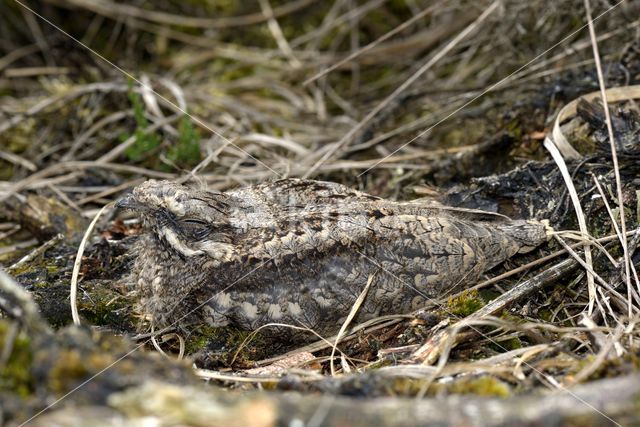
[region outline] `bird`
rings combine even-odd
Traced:
[[[378,197],[336,183],[304,179],[286,178],[221,192],[165,180],[147,180],[116,203],[117,207],[135,212],[139,217],[144,231],[134,249],[135,261],[128,280],[138,297],[139,309],[155,328],[172,327],[184,330],[205,325],[217,328],[231,326],[246,331],[269,330],[281,340],[307,341],[335,334],[350,314],[358,297],[362,302],[350,320],[362,323],[377,316],[409,313],[422,307],[431,299],[438,298],[476,283],[482,274],[518,253],[529,252],[548,240],[551,230],[547,221],[512,220],[497,214],[454,208],[421,201],[398,202]]]

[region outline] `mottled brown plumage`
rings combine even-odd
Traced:
[[[132,194],[119,202],[119,206],[137,210],[147,232],[140,241],[132,278],[139,293],[141,308],[159,328],[173,324],[183,327],[196,324],[231,325],[250,331],[271,322],[310,327],[324,336],[336,333],[370,276],[373,283],[354,321],[363,321],[378,315],[406,313],[421,307],[428,298],[438,297],[475,282],[481,274],[519,252],[525,252],[546,241],[548,228],[544,223],[533,221],[511,221],[498,216],[432,206],[421,203],[388,201],[332,183],[307,180],[285,179],[222,193],[189,188],[169,181],[148,181],[134,189]],[[288,336],[286,329],[280,329],[284,339]]]

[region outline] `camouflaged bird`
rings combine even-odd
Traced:
[[[137,257],[131,278],[139,295],[141,309],[157,328],[171,325],[183,327],[206,324],[216,327],[230,325],[251,331],[271,322],[311,328],[324,337],[336,333],[369,280],[371,284],[354,322],[360,322],[380,315],[407,313],[424,305],[427,299],[441,296],[475,282],[481,274],[517,253],[531,250],[547,239],[549,228],[544,221],[512,221],[500,216],[433,206],[417,202],[393,202],[356,191],[335,183],[294,179],[285,179],[222,193],[191,188],[168,181],[147,180],[117,205],[138,212],[146,232],[137,245]],[[286,340],[290,328],[277,330]]]

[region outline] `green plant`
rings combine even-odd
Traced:
[[[188,115],[184,115],[181,119],[179,126],[179,133],[177,143],[169,147],[166,153],[167,158],[178,166],[184,168],[190,168],[196,165],[201,159],[201,155],[199,143],[200,136],[198,130],[194,127],[191,119]]]
[[[130,82],[130,88],[128,93],[128,97],[132,105],[136,127],[134,134],[135,138],[134,143],[127,148],[124,153],[130,161],[138,161],[146,157],[149,152],[157,148],[160,144],[161,138],[157,133],[148,131],[149,124],[147,119],[144,114],[144,106],[140,95],[132,89],[132,83]],[[128,139],[129,135],[125,135],[120,139]]]

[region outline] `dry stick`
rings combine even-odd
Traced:
[[[593,174],[593,179],[602,198],[615,230],[619,238],[621,245],[629,247],[626,243],[626,238],[623,239],[621,232],[614,217],[613,213],[610,207],[604,192],[597,177]],[[635,279],[636,283],[640,283],[640,281],[638,278],[637,272],[633,263],[630,263],[630,266]],[[628,286],[628,293],[632,291],[635,293],[635,290]],[[629,260],[632,255],[627,252]],[[623,211],[619,215],[624,216]]]
[[[558,113],[555,118],[552,131],[553,141],[566,159],[580,159],[584,157],[572,147],[564,135],[561,129],[561,124],[571,119],[577,115],[577,106],[581,100],[592,102],[602,95],[600,91],[595,91],[582,95],[565,105]],[[615,87],[606,89],[607,99],[612,102],[625,101],[633,99],[640,98],[640,85],[630,85],[632,86]],[[592,60],[590,63],[596,61]]]
[[[317,48],[321,38],[325,36],[327,32],[344,24],[348,24],[354,19],[360,18],[372,11],[377,9],[389,0],[371,0],[362,5],[350,9],[342,15],[338,16],[340,10],[345,2],[344,0],[334,2],[332,7],[323,18],[322,24],[310,31],[292,40],[290,44],[296,48],[308,42],[308,44],[305,50],[310,51]],[[313,80],[309,79],[303,82],[303,85],[306,85]]]
[[[574,376],[570,377],[568,381],[571,384],[575,384],[587,379],[590,376],[602,365],[609,356],[610,352],[614,346],[620,339],[625,331],[624,326],[619,325],[616,329],[613,334],[609,335],[606,343],[592,361],[585,366]]]
[[[4,345],[0,354],[0,368],[4,368],[6,367],[13,352],[14,345],[20,331],[20,326],[18,322],[13,322],[9,324],[9,328],[5,330],[3,338],[3,343]]]
[[[54,246],[58,243],[63,239],[64,239],[64,235],[59,233],[48,241],[43,244],[9,267],[9,270],[14,270],[24,264],[34,259],[43,254],[50,248]]]
[[[83,205],[92,201],[103,198],[110,195],[140,184],[146,180],[145,178],[139,178],[132,180],[128,181],[121,184],[104,190],[98,193],[91,195],[79,200],[77,203],[79,205]]]
[[[0,197],[0,202],[2,202],[14,194],[25,189],[30,189],[37,188],[39,182],[40,183],[50,176],[55,175],[67,171],[75,171],[72,173],[78,173],[78,171],[94,167],[132,173],[155,178],[164,179],[174,179],[175,175],[134,166],[96,161],[71,161],[52,165],[35,173],[30,175],[22,180],[12,184]]]
[[[130,111],[118,111],[107,116],[97,121],[86,131],[76,138],[67,153],[62,156],[61,160],[64,161],[71,160],[74,156],[77,150],[88,141],[89,138],[94,135],[97,131],[110,124],[121,120],[131,115]]]
[[[1,241],[9,237],[17,232],[21,229],[21,226],[17,224],[9,223],[1,224],[1,225],[5,225],[9,227],[8,228],[0,227],[0,241]]]
[[[70,294],[71,308],[73,321],[75,325],[81,325],[77,305],[77,284],[80,267],[86,243],[95,225],[105,209],[112,206],[111,202],[101,208],[87,228],[78,249],[74,265],[71,282],[71,290]]]
[[[441,332],[445,333],[443,336],[444,340],[439,342],[437,349],[439,350],[440,358],[437,367],[430,374],[423,383],[422,387],[417,394],[418,399],[423,398],[430,386],[437,377],[444,374],[449,355],[451,351],[457,343],[470,338],[475,334],[479,334],[484,336],[491,342],[498,346],[504,351],[508,350],[496,341],[479,332],[478,328],[484,326],[488,326],[496,328],[504,328],[512,326],[512,323],[493,317],[486,317],[482,319],[472,319],[469,317],[447,329]],[[520,361],[515,369],[521,370],[520,365],[524,364],[540,375],[546,376],[540,370],[528,363],[524,357]],[[461,330],[470,327],[474,331],[460,334]],[[561,388],[559,384],[555,383],[556,388]],[[537,353],[534,349],[533,354]]]
[[[600,312],[602,313],[603,320],[604,320],[606,324],[606,313],[600,300],[597,296],[598,294],[604,298],[605,296],[601,289],[595,286],[595,282],[594,284],[596,298],[594,298],[595,304]],[[554,236],[566,249],[574,258],[579,258],[578,254],[571,248],[562,240],[561,233],[556,233]],[[618,268],[618,264],[612,258],[608,252],[602,247],[602,251],[613,264],[614,268]],[[592,265],[586,268],[587,272],[592,272],[594,277],[598,276],[593,269]],[[590,239],[585,240],[585,239],[581,237],[580,240],[585,242],[586,245]],[[588,316],[591,316],[592,312],[588,312]],[[615,318],[612,311],[612,317]],[[585,259],[586,257],[586,251],[585,253]]]
[[[229,28],[259,24],[267,21],[263,13],[257,13],[235,16],[216,18],[205,18],[194,16],[187,16],[138,7],[131,4],[114,2],[107,0],[66,0],[72,7],[87,9],[97,14],[109,17],[116,20],[126,20],[135,18],[160,24],[194,28],[217,29]],[[273,11],[273,16],[277,18],[296,12],[316,2],[318,0],[295,0],[277,7]],[[60,6],[65,6],[64,1]]]
[[[37,77],[47,75],[63,75],[71,73],[70,69],[66,67],[50,67],[44,66],[42,67],[34,67],[14,68],[8,69],[4,72],[4,76],[10,78],[18,78]]]
[[[77,212],[81,211],[80,207],[69,197],[54,184],[52,182],[45,186],[50,190],[56,195],[69,207]]]
[[[599,243],[593,236],[589,235],[582,235],[581,233],[570,230],[564,231],[559,231],[554,234],[564,237],[580,242],[581,245],[588,244],[593,246],[601,252],[609,261],[613,267],[618,268],[619,264],[607,250],[604,246]],[[619,233],[618,235],[615,237],[619,237]]]
[[[609,139],[617,192],[618,204],[620,212],[620,225],[623,241],[622,245],[625,269],[625,279],[627,287],[628,307],[628,316],[632,317],[631,286],[630,257],[629,257],[626,233],[626,224],[624,210],[624,205],[621,180],[617,156],[617,151],[615,143],[610,114],[607,101],[606,89],[604,81],[600,59],[598,46],[593,23],[592,21],[590,4],[589,0],[584,0],[585,8],[588,22],[588,26],[593,48],[593,52],[605,115],[607,128]],[[640,283],[638,283],[638,289],[640,292]]]
[[[495,369],[505,372],[506,365],[515,364],[514,368],[507,368],[508,371],[519,370],[521,365],[525,363],[534,355],[552,348],[552,344],[544,343],[516,349],[481,359],[465,362],[454,362],[446,366],[438,375],[450,376],[471,371],[476,372],[490,372]],[[380,367],[375,371],[386,377],[393,377],[398,376],[420,378],[424,378],[425,374],[437,373],[438,369],[432,366],[418,365],[400,365]],[[517,374],[512,374],[517,377]]]
[[[546,256],[523,265],[492,278],[484,281],[476,285],[451,296],[451,298],[455,298],[470,290],[480,289],[500,281],[535,266],[542,264],[567,252],[566,249],[561,249]],[[606,243],[617,239],[620,237],[616,235],[612,235],[604,237],[595,240],[595,242],[602,243]],[[574,248],[585,245],[582,243],[575,243],[569,246],[570,248]],[[629,236],[640,230],[640,228],[627,232]]]
[[[619,293],[608,283],[589,266],[587,264],[584,260],[582,260],[578,254],[566,244],[566,242],[557,235],[554,235],[554,237],[569,253],[573,258],[589,272],[593,275],[594,279],[600,283],[604,287],[608,290],[616,297],[620,299],[624,302],[625,300],[623,296]]]
[[[260,7],[264,16],[267,21],[267,26],[272,35],[275,40],[278,47],[285,57],[289,60],[289,64],[295,69],[301,68],[302,64],[296,57],[291,47],[286,39],[278,22],[274,15],[273,9],[270,4],[269,0],[259,0]]]
[[[323,164],[345,145],[350,142],[351,138],[400,94],[410,86],[436,63],[450,52],[459,43],[468,35],[474,31],[497,7],[501,3],[495,0],[494,3],[481,14],[474,22],[469,25],[443,48],[430,59],[416,72],[408,79],[388,96],[370,112],[355,126],[328,150],[323,157],[316,162],[303,176],[303,178],[308,178]]]
[[[167,337],[176,337],[179,342],[179,353],[176,359],[183,360],[186,347],[185,339],[177,333],[171,333],[166,335],[162,336],[163,342],[167,342]],[[174,360],[174,358],[165,352],[160,346],[156,338],[159,334],[155,333],[152,327],[151,337],[150,337],[153,347],[163,356],[170,360]]]
[[[29,117],[33,116],[59,103],[61,108],[66,105],[73,99],[92,92],[124,92],[128,90],[127,85],[113,82],[99,82],[77,87],[65,93],[51,97],[45,99],[32,106],[24,112],[20,113],[1,123],[0,124],[0,133],[7,131]]]
[[[343,323],[332,346],[332,349],[330,359],[330,367],[331,375],[334,376],[336,375],[334,364],[335,351],[340,340],[346,329],[353,319],[358,311],[365,298],[368,293],[370,287],[374,277],[376,276],[376,273],[370,274],[366,284],[364,288],[354,303],[346,319]]]
[[[22,249],[26,249],[34,246],[38,244],[38,240],[34,238],[28,240],[15,243],[4,247],[0,247],[0,255],[4,255],[9,254]]]
[[[59,171],[56,171],[53,165],[34,173],[17,182],[5,181],[0,181],[0,201],[3,201],[12,196],[14,196],[20,200],[24,200],[25,195],[16,194],[19,190],[30,189],[40,189],[54,185],[64,184],[77,179],[82,173],[78,170],[49,178],[47,176],[55,174],[60,171],[64,171],[64,164],[60,164]],[[40,173],[45,170],[47,173]]]
[[[39,47],[42,55],[44,57],[47,67],[39,67],[42,68],[55,68],[56,64],[55,58],[52,54],[52,50],[51,47],[34,17],[22,10],[22,14],[27,25],[28,26],[34,40]],[[6,71],[4,75],[7,75]]]
[[[407,28],[430,13],[436,8],[437,4],[434,4],[415,15],[410,19],[406,21],[402,24],[396,27],[379,38],[373,41],[362,48],[352,53],[346,57],[327,68],[304,81],[303,84],[305,86],[322,77],[344,64],[359,56]]]
[[[354,16],[349,19],[349,41],[352,52],[354,52],[358,50],[360,46],[359,39],[360,32],[361,32],[359,28],[360,18],[356,16]],[[350,93],[357,93],[360,88],[360,65],[357,63],[352,63],[350,69],[351,74],[350,89]],[[350,0],[350,5],[353,6],[353,2]]]
[[[517,80],[525,81],[535,76],[534,72],[540,70],[543,74],[553,70],[553,74],[558,74],[558,70],[552,68],[553,63],[567,62],[567,57],[577,53],[591,46],[591,40],[581,40],[572,43],[570,47],[555,55],[536,64],[533,64],[525,70],[513,75],[510,80],[509,84]],[[601,42],[617,35],[625,33],[628,34],[640,24],[640,20],[635,20],[621,27],[598,36],[597,41]],[[590,64],[594,62],[592,59],[575,63],[576,64]]]
[[[154,121],[163,120],[165,117],[158,104],[157,99],[151,89],[151,80],[147,74],[142,74],[140,78],[142,84],[140,88],[140,94],[148,112],[149,112],[152,117],[148,117]],[[186,108],[185,104],[179,104],[181,103],[177,100],[180,108]]]
[[[603,304],[605,305],[608,310],[610,317],[615,320],[616,323],[621,324],[620,320],[619,320],[609,302],[609,300],[606,295],[603,289],[599,287],[598,286],[597,290],[600,295],[602,299]],[[600,305],[599,307],[602,314],[603,314],[602,319],[604,323],[608,326],[607,320],[606,318],[604,309]]]
[[[547,351],[553,347],[551,346],[556,344],[556,343],[551,344],[541,344],[530,346],[525,348],[526,352],[522,356],[518,358],[515,365],[513,369],[513,375],[520,380],[524,380],[526,378],[522,370],[522,364],[528,364],[527,360],[543,352]]]
[[[282,379],[280,376],[243,376],[233,373],[228,374],[206,369],[198,368],[194,368],[193,371],[195,375],[202,379],[222,381],[228,381],[238,383],[250,383],[254,384],[259,383],[276,383]],[[305,380],[297,379],[303,381]]]
[[[19,166],[23,167],[31,172],[35,172],[37,170],[37,166],[32,162],[20,156],[13,153],[0,150],[0,159],[1,159]]]
[[[459,326],[464,327],[468,324],[490,315],[494,315],[516,301],[561,278],[575,269],[579,265],[577,261],[573,259],[568,259],[558,263],[547,270],[509,290],[466,318],[457,323]],[[413,359],[424,364],[433,364],[448,341],[452,339],[451,348],[457,343],[457,335],[452,337],[450,328],[445,330],[441,331],[431,338],[412,355]]]
[[[0,57],[0,71],[7,67],[12,63],[22,58],[23,57],[28,56],[39,51],[40,49],[36,44],[32,44],[13,49],[3,57]]]

